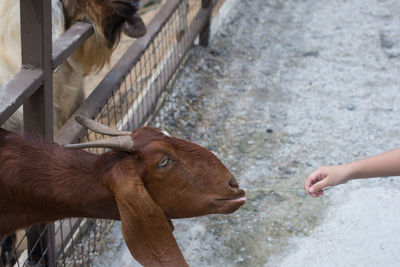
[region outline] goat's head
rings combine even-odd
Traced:
[[[214,154],[209,151],[205,148],[185,140],[170,136],[156,128],[146,127],[135,131],[132,135],[134,142],[134,151],[143,162],[146,169],[146,173],[144,177],[144,182],[148,191],[155,201],[164,211],[171,218],[180,218],[198,216],[213,213],[229,213],[233,212],[241,206],[245,201],[245,193],[238,185],[234,177]]]
[[[198,216],[213,213],[232,213],[245,203],[245,191],[240,189],[234,177],[214,154],[200,146],[182,139],[173,137],[157,128],[149,127],[144,127],[132,132],[118,131],[88,119],[77,116],[77,121],[88,128],[100,133],[113,136],[107,139],[65,146],[71,149],[76,149],[92,147],[100,147],[123,151],[109,153],[119,153],[121,161],[112,170],[107,186],[114,196],[116,200],[122,223],[122,234],[131,253],[141,264],[152,266],[185,266],[186,263],[172,234],[170,218],[180,218]]]
[[[143,36],[146,32],[146,27],[137,12],[140,6],[140,0],[102,0],[90,1],[68,0],[61,0],[66,15],[67,23],[67,28],[76,21],[87,21],[94,24],[96,28],[99,27],[102,29],[96,29],[100,35],[104,29],[104,34],[108,40],[110,46],[114,46],[113,41],[119,34],[119,30],[122,26],[122,31],[128,35],[128,36],[137,38]]]
[[[214,213],[221,213],[225,214],[232,213],[245,203],[245,191],[240,188],[233,175],[213,153],[203,147],[185,140],[174,137],[157,128],[149,127],[143,127],[132,132],[118,131],[85,118],[78,116],[76,121],[97,132],[109,135],[115,135],[116,137],[86,143],[67,146],[68,148],[103,147],[129,152],[136,166],[141,165],[142,170],[141,179],[145,187],[153,199],[163,210],[169,218],[182,218],[198,216]]]
[[[63,5],[66,22],[66,28],[68,28],[76,22],[83,21],[91,23],[94,27],[95,31],[95,35],[91,36],[80,48],[74,55],[74,60],[83,65],[84,75],[96,70],[100,70],[104,65],[108,63],[113,50],[118,43],[122,32],[131,37],[137,38],[146,35],[146,28],[144,23],[137,13],[140,4],[140,0],[88,0],[84,1],[78,0],[60,0]]]

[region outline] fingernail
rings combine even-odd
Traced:
[[[310,187],[309,191],[310,193],[314,193],[315,191],[313,187]]]

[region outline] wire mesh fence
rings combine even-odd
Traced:
[[[153,31],[150,38],[142,43],[134,42],[131,49],[126,52],[121,61],[127,56],[130,60],[129,64],[122,64],[109,72],[92,94],[77,112],[95,119],[103,124],[122,130],[133,130],[143,125],[147,117],[153,112],[159,97],[165,87],[168,83],[195,39],[206,28],[211,15],[212,7],[220,1],[190,0],[173,0],[167,2],[148,27],[148,31]],[[102,252],[102,241],[114,222],[110,220],[70,218],[47,224],[38,224],[17,232],[0,240],[0,253],[1,257],[0,266],[90,266],[94,257]],[[62,143],[74,141],[75,142],[100,139],[104,137],[89,130],[85,131],[76,128],[75,122],[71,119],[60,132],[56,141]],[[115,85],[107,83],[115,77],[117,72],[122,77],[117,79]],[[89,149],[93,153],[103,153],[104,149]],[[136,55],[128,54],[136,50]]]
[[[95,120],[119,129],[127,129],[132,130],[140,126],[144,119],[152,110],[160,93],[169,80],[189,46],[188,34],[194,29],[190,26],[201,7],[201,1],[192,0],[188,1],[186,0],[181,3],[171,15],[167,22],[149,44],[136,64],[129,71],[124,78],[118,85],[118,89],[112,92],[112,96],[108,98],[104,106],[100,108]]]

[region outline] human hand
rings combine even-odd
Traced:
[[[307,177],[304,188],[306,192],[314,197],[318,197],[323,195],[323,189],[331,186],[335,186],[339,184],[346,183],[348,180],[348,171],[345,165],[334,165],[330,166],[324,166],[320,167],[315,170]]]

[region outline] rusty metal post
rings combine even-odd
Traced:
[[[43,135],[46,140],[53,140],[53,103],[52,80],[52,49],[51,6],[51,0],[33,1],[35,0],[20,0],[21,16],[21,40],[22,68],[42,69],[44,73],[42,86],[38,89],[24,105],[24,125],[25,131]]]
[[[203,29],[201,31],[199,35],[199,44],[204,47],[206,47],[209,45],[209,41],[211,29],[211,15],[210,18],[207,22]],[[212,3],[212,0],[202,0],[202,8],[209,8]]]
[[[35,69],[40,69],[44,72],[43,79],[43,83],[39,88],[24,104],[24,131],[41,135],[47,140],[53,141],[53,96],[52,85],[53,81],[52,60],[52,19],[51,15],[52,11],[51,4],[51,0],[43,0],[39,1],[33,0],[20,0],[21,28],[21,40],[22,68]],[[54,250],[54,224],[39,224],[31,227],[27,234],[28,238],[28,249],[30,261],[34,264],[42,264],[46,266],[55,266],[56,262]]]

